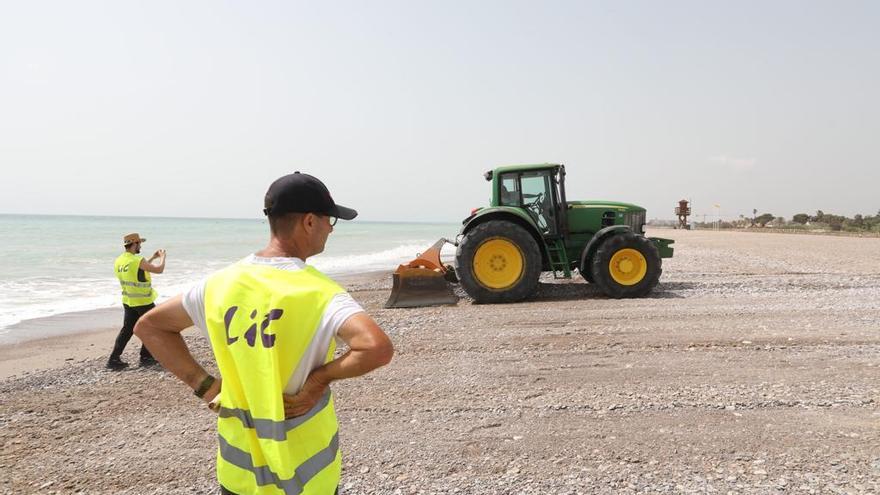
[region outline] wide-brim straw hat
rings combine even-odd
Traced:
[[[146,238],[141,238],[138,233],[131,233],[124,236],[124,245],[128,246],[127,245],[135,243],[142,243],[146,241]]]

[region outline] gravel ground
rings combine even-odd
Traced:
[[[519,304],[482,306],[463,300],[455,307],[382,310],[390,285],[388,274],[346,278],[349,288],[393,338],[397,353],[391,365],[368,376],[334,384],[344,458],[341,494],[453,493],[468,494],[683,493],[879,493],[880,484],[880,239],[802,235],[665,231],[658,235],[676,238],[676,257],[665,261],[660,287],[649,299],[609,300],[581,280],[557,281],[546,277],[534,299]],[[214,493],[215,427],[213,417],[173,376],[156,369],[135,369],[119,373],[104,371],[103,359],[72,362],[60,369],[26,374],[0,381],[0,493]],[[209,349],[198,333],[190,332],[186,340],[205,364],[211,361]],[[133,344],[125,359],[137,362]]]

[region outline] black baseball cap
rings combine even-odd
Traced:
[[[353,220],[357,215],[357,210],[338,205],[334,201],[325,185],[314,176],[297,171],[292,174],[281,177],[272,183],[265,195],[263,211],[265,215],[274,217],[289,213],[316,213],[339,218],[345,220]]]

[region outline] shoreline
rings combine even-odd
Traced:
[[[62,313],[54,315],[24,320],[5,329],[6,333],[0,335],[0,381],[28,372],[62,368],[68,364],[108,357],[116,337],[122,325],[123,313],[121,304],[115,307]],[[390,271],[383,270],[345,274],[330,277],[351,291],[382,286],[381,281],[386,276],[390,287]],[[126,356],[140,348],[140,340],[133,336],[126,348]],[[136,359],[125,358],[132,366],[136,366]],[[189,334],[193,329],[184,332]]]
[[[97,329],[107,329],[113,327],[118,330],[122,323],[122,306],[120,302],[113,306],[62,312],[51,315],[25,319],[0,329],[0,346],[14,345],[29,341],[93,331]],[[372,280],[384,274],[390,277],[396,266],[387,269],[327,275],[344,287],[357,286],[368,280]],[[161,284],[157,284],[157,290],[161,291]],[[177,292],[170,297],[177,296]],[[414,259],[417,253],[413,253]]]

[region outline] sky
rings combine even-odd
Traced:
[[[0,213],[259,218],[265,189],[277,177],[298,170],[316,175],[326,183],[338,203],[358,209],[361,219],[376,221],[458,221],[490,199],[483,172],[502,164],[565,163],[569,199],[625,200],[648,208],[648,218],[672,218],[678,199],[691,199],[694,213],[736,218],[753,210],[788,217],[796,213],[876,214],[880,210],[878,145],[880,133],[880,2],[834,1],[409,1],[257,2],[188,1],[37,1],[0,3]]]

